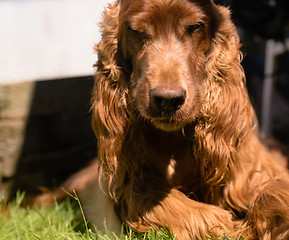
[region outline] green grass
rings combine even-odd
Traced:
[[[0,239],[15,240],[36,240],[41,239],[50,240],[60,240],[88,239],[86,240],[95,239],[91,234],[84,234],[76,230],[80,225],[80,221],[74,221],[74,217],[76,213],[75,207],[68,200],[50,207],[41,207],[21,208],[20,206],[25,194],[18,194],[15,201],[8,204],[2,203],[1,209],[2,213],[0,216]]]
[[[90,229],[86,222],[79,200],[76,195],[60,203],[55,202],[54,206],[48,207],[36,207],[22,208],[21,205],[25,194],[18,193],[15,201],[8,204],[2,201],[0,207],[1,211],[0,216],[0,240],[59,240],[140,240],[170,240],[174,238],[168,230],[161,231],[153,230],[150,232],[144,234],[136,233],[129,229],[117,236],[113,233],[109,232],[105,234],[101,234],[94,230]],[[228,238],[219,238],[223,240]]]
[[[99,233],[89,228],[84,217],[82,209],[77,196],[71,196],[72,198],[59,203],[55,202],[54,206],[48,207],[36,207],[22,208],[21,205],[25,194],[17,194],[16,200],[8,204],[1,202],[0,225],[0,239],[3,240],[70,240],[94,240],[96,239],[103,240],[166,240],[173,239],[172,235],[167,231],[159,231],[153,230],[149,233],[143,234],[136,233],[129,229],[126,234],[122,233],[118,237],[114,233],[108,232],[104,234]]]

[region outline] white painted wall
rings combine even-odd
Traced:
[[[100,20],[102,11],[107,4],[113,2],[113,0],[0,0],[0,84],[27,81],[68,77],[88,75],[93,73],[92,65],[96,60],[96,56],[93,51],[94,44],[99,41],[100,35],[97,24]]]

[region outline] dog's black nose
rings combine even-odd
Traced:
[[[153,108],[157,111],[168,114],[176,111],[181,108],[185,101],[186,96],[186,92],[183,88],[179,87],[172,87],[168,88],[158,87],[152,90],[151,91],[151,99]]]

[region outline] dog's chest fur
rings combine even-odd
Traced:
[[[203,185],[202,179],[200,175],[199,165],[194,157],[192,152],[193,144],[190,140],[184,137],[181,132],[171,133],[166,133],[157,130],[153,132],[151,131],[149,136],[146,136],[147,144],[146,149],[150,149],[150,150],[145,157],[145,161],[146,161],[150,169],[151,169],[161,176],[165,177],[168,182],[174,187],[180,190],[187,195],[196,194],[196,192],[199,192]]]

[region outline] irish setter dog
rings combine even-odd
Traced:
[[[104,221],[109,228],[118,231],[121,222],[139,232],[149,231],[152,227],[161,228],[169,228],[178,239],[200,239],[225,237],[252,239],[289,239],[289,176],[286,167],[278,162],[280,157],[266,149],[259,140],[253,118],[254,112],[246,90],[244,73],[240,63],[242,59],[239,40],[235,27],[230,19],[230,13],[227,8],[215,5],[211,0],[120,0],[109,6],[104,13],[102,25],[102,40],[96,46],[98,60],[95,65],[97,69],[92,102],[92,125],[98,141],[98,156],[95,164],[75,175],[66,185],[70,189],[81,189],[79,194],[91,222],[101,228]]]

